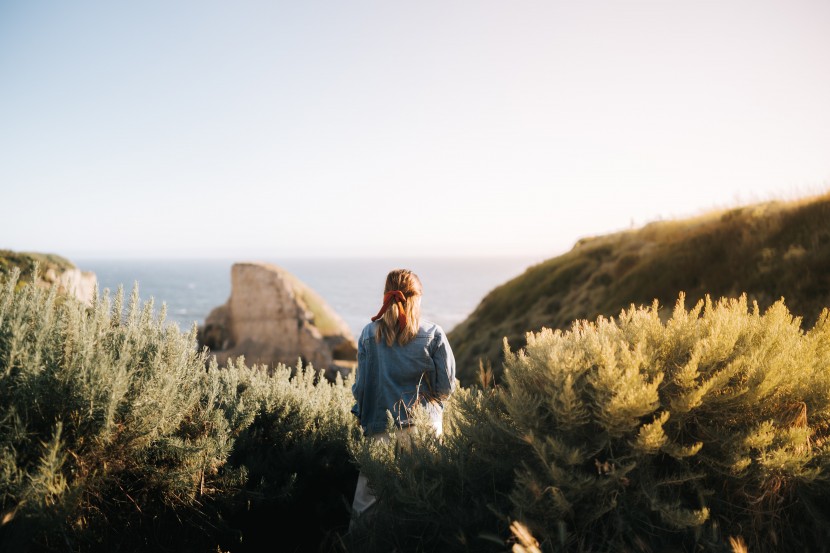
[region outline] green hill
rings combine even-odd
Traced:
[[[0,249],[0,276],[6,276],[10,275],[13,268],[17,267],[21,270],[20,281],[23,282],[31,280],[32,273],[36,264],[39,264],[39,271],[42,279],[51,269],[54,273],[59,273],[69,269],[75,269],[76,267],[72,262],[65,258],[58,255],[49,253],[27,252],[18,252],[10,250]]]
[[[656,300],[662,312],[668,315],[682,291],[689,307],[708,294],[715,298],[746,293],[750,302],[757,301],[762,310],[783,297],[791,313],[802,317],[804,326],[812,326],[823,307],[830,306],[830,192],[817,196],[794,201],[773,201],[719,211],[688,219],[654,222],[638,229],[580,240],[569,252],[528,268],[523,274],[492,290],[465,321],[455,327],[449,335],[458,363],[461,383],[468,385],[478,380],[479,364],[490,365],[496,378],[501,374],[504,337],[513,351],[525,345],[525,333],[545,328],[566,329],[576,320],[616,315],[633,305],[650,305]]]

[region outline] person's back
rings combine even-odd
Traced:
[[[385,431],[387,424],[387,411],[391,412],[397,425],[402,428],[411,425],[413,407],[419,404],[429,412],[437,433],[442,431],[443,402],[455,389],[455,364],[453,354],[443,329],[438,325],[429,321],[422,320],[414,337],[405,344],[395,342],[391,345],[377,339],[379,320],[365,326],[358,341],[358,359],[359,367],[353,391],[357,402],[353,410],[360,420],[365,433],[369,435]]]
[[[406,432],[413,423],[413,410],[418,404],[428,410],[435,433],[440,435],[443,430],[443,416],[444,402],[455,390],[455,360],[444,330],[438,325],[420,318],[420,306],[422,291],[420,280],[412,271],[400,269],[391,271],[387,276],[381,309],[364,328],[358,341],[357,372],[352,391],[356,401],[351,412],[356,415],[365,434],[372,439],[391,439],[387,434],[387,412],[392,414],[399,432]],[[353,504],[354,515],[358,516],[376,501],[362,472],[359,476]]]

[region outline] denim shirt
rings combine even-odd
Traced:
[[[443,415],[444,402],[455,390],[455,359],[445,333],[439,325],[422,319],[417,336],[404,346],[396,342],[389,347],[384,340],[376,341],[376,332],[379,322],[372,322],[364,327],[358,341],[357,372],[352,391],[356,402],[351,411],[357,417],[366,435],[382,432],[387,429],[387,410],[394,418],[396,426],[403,427],[411,425],[411,411],[417,402],[425,406],[433,419],[439,421]],[[435,401],[429,401],[430,389]]]

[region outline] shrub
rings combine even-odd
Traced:
[[[250,386],[255,389],[255,417],[238,436],[234,449],[228,460],[228,466],[244,470],[245,480],[241,486],[222,500],[222,512],[242,539],[225,544],[234,551],[271,551],[277,545],[285,551],[316,550],[326,551],[340,544],[340,536],[345,533],[349,522],[350,508],[358,473],[350,452],[361,435],[356,418],[351,413],[353,375],[344,381],[339,375],[334,383],[330,383],[311,367],[297,366],[294,376],[289,368],[281,365],[270,375],[263,370],[245,368],[243,358],[230,363],[228,371],[246,375]],[[283,530],[275,534],[275,525]]]
[[[59,292],[31,285],[17,286],[18,271],[9,279],[0,279],[0,527],[0,548],[5,550],[142,551],[150,550],[215,551],[219,545],[253,548],[266,532],[273,547],[274,520],[262,521],[261,529],[243,522],[263,513],[262,505],[278,507],[278,514],[294,513],[283,523],[337,513],[319,524],[323,529],[346,524],[349,508],[333,490],[354,488],[357,472],[347,452],[357,426],[349,412],[350,382],[327,383],[306,366],[294,379],[283,365],[272,375],[239,359],[223,370],[197,349],[195,324],[188,334],[165,322],[164,307],[157,318],[151,301],[141,305],[136,286],[124,313],[122,289],[113,299],[96,297],[90,308]],[[322,539],[323,530],[302,536],[306,544]],[[277,543],[291,543],[291,532],[276,537]]]
[[[514,468],[511,464],[516,434],[505,431],[512,424],[505,418],[497,419],[499,414],[506,416],[496,389],[461,388],[451,398],[445,412],[444,432],[440,440],[434,437],[428,420],[415,416],[416,426],[410,447],[399,447],[394,442],[387,444],[362,442],[354,454],[379,500],[367,513],[368,520],[359,525],[349,544],[352,552],[504,551],[510,504],[508,493],[512,486]],[[497,424],[481,424],[488,418]]]
[[[164,323],[164,314],[154,319],[152,301],[141,306],[135,288],[125,315],[122,311],[123,294],[96,299],[91,309],[55,291],[28,285],[15,293],[17,274],[3,283],[0,296],[0,489],[2,493],[2,542],[22,550],[26,546],[48,549],[58,544],[80,550],[103,544],[148,548],[168,524],[179,528],[169,534],[197,538],[210,517],[200,510],[205,494],[212,489],[232,445],[233,425],[245,421],[244,402],[219,391],[227,387],[227,375],[205,368],[204,354],[194,348],[195,328],[187,335]],[[229,413],[216,409],[221,403]],[[181,517],[187,524],[175,523]]]
[[[618,318],[577,322],[569,332],[547,330],[527,335],[527,347],[513,354],[505,343],[506,368],[503,387],[461,389],[449,404],[447,428],[441,441],[418,433],[412,449],[367,443],[355,453],[380,499],[367,525],[384,530],[367,536],[353,551],[502,551],[513,540],[518,550],[538,538],[542,551],[731,551],[735,544],[745,544],[750,551],[823,551],[830,535],[828,436],[830,429],[830,315],[826,310],[815,326],[806,333],[781,300],[762,314],[756,303],[750,307],[744,297],[713,302],[708,298],[686,311],[682,295],[668,321],[662,323],[657,305],[623,311]]]
[[[506,346],[504,407],[523,443],[511,453],[517,476],[511,492],[512,517],[525,522],[547,551],[603,551],[728,550],[728,538],[744,538],[750,551],[821,550],[828,537],[828,432],[830,425],[830,318],[826,310],[812,330],[805,333],[780,300],[761,315],[756,304],[749,308],[745,297],[712,302],[708,297],[687,312],[681,296],[670,320],[662,324],[656,306],[623,310],[617,320],[600,318],[593,322],[577,322],[569,332],[545,330],[527,335],[527,347],[513,355]]]

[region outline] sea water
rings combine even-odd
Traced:
[[[422,316],[440,325],[448,332],[470,314],[489,291],[524,272],[527,268],[542,260],[528,257],[494,257],[458,258],[387,259],[375,258],[310,259],[306,258],[222,260],[79,259],[73,261],[81,270],[94,272],[97,276],[99,292],[109,291],[111,297],[122,286],[126,300],[136,285],[142,304],[152,298],[157,313],[165,303],[168,320],[187,332],[194,325],[202,325],[212,309],[225,303],[230,295],[232,266],[237,261],[262,261],[274,264],[292,273],[324,299],[345,322],[356,337],[381,306],[386,274],[392,269],[403,268],[411,269],[420,277],[423,287]]]

